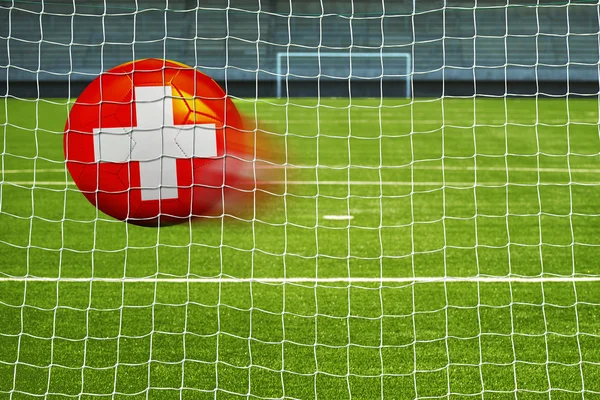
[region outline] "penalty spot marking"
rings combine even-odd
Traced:
[[[473,277],[395,277],[381,278],[349,277],[313,278],[309,277],[287,278],[160,278],[147,277],[135,278],[62,278],[40,277],[0,277],[0,282],[42,282],[87,283],[91,282],[112,283],[211,283],[215,284],[222,283],[256,283],[289,284],[352,283],[458,283],[564,283],[591,282],[600,282],[600,276],[574,276],[552,277],[533,277],[511,276],[499,277],[481,276]]]
[[[350,215],[325,215],[323,218],[326,220],[350,220],[354,219],[354,216]]]

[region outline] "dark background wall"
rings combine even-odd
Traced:
[[[282,76],[282,94],[293,96],[381,96],[404,96],[407,75],[414,96],[468,95],[533,95],[598,94],[599,56],[599,16],[597,3],[586,1],[568,3],[521,1],[461,0],[406,1],[334,0],[321,1],[235,0],[172,0],[167,3],[163,0],[123,1],[79,0],[55,0],[48,2],[0,1],[0,94],[24,97],[77,96],[85,85],[98,74],[124,62],[147,57],[163,57],[192,65],[216,79],[234,96],[275,96],[278,76]],[[311,56],[283,58],[281,70],[277,69],[277,53],[315,53],[320,52],[340,54],[331,58]],[[410,70],[406,68],[404,59],[381,56],[390,53],[408,53],[411,57]],[[373,53],[375,58],[350,58],[353,53]]]

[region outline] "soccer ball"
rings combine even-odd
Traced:
[[[223,214],[227,198],[230,203],[235,203],[239,193],[248,193],[254,190],[252,130],[245,130],[244,120],[230,99],[215,81],[191,67],[176,62],[159,59],[145,59],[120,65],[102,74],[87,86],[72,108],[65,126],[64,151],[67,167],[76,185],[86,198],[101,211],[115,218],[134,224],[147,226],[168,225],[184,222],[196,217]]]

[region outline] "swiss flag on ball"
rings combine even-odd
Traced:
[[[65,126],[64,147],[66,163],[73,180],[85,197],[101,211],[115,218],[139,225],[151,226],[180,223],[196,216],[219,215],[223,213],[223,199],[230,195],[227,191],[252,191],[254,184],[252,162],[253,158],[252,133],[244,131],[243,120],[233,103],[212,79],[190,67],[179,63],[157,59],[145,59],[121,65],[104,73],[89,84],[73,106]]]

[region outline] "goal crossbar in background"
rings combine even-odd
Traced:
[[[152,0],[121,2],[102,0],[0,0],[0,399],[90,397],[309,399],[399,398],[403,399],[536,398],[586,399],[600,396],[600,159],[598,66],[600,37],[598,1],[580,0],[483,1],[265,0]],[[268,170],[282,190],[259,189],[249,215],[235,210],[175,226],[152,228],[132,226],[101,213],[81,194],[66,168],[63,142],[66,118],[81,90],[101,73],[117,65],[145,58],[164,58],[190,65],[217,81],[259,136],[273,142],[278,161],[265,159],[257,144],[253,156],[257,170]],[[114,165],[114,179],[122,179],[130,169]]]
[[[404,81],[405,87],[405,98],[411,97],[411,84],[412,58],[410,53],[400,52],[389,53],[357,52],[346,53],[321,51],[322,52],[278,52],[276,56],[276,94],[277,98],[282,98],[283,81],[287,82],[290,75],[290,59],[297,58],[317,58],[316,62],[320,64],[322,59],[326,58],[343,59],[347,59],[351,71],[353,58],[362,59],[381,59],[382,74],[380,76],[369,79],[383,79],[388,78],[391,74],[384,73],[383,63],[383,59],[387,58],[398,59],[399,64],[403,59],[403,64],[395,67],[404,69],[404,73],[393,75]],[[346,78],[342,77],[338,77],[332,78],[337,80],[346,79],[352,79],[351,75]],[[319,77],[321,80],[321,73]]]

